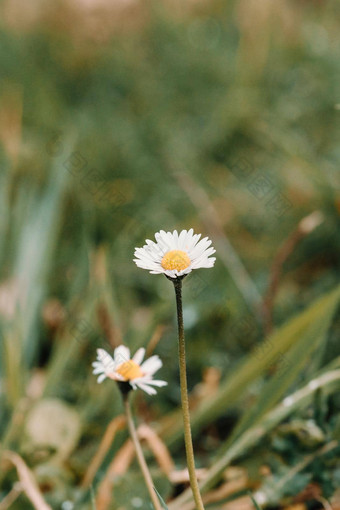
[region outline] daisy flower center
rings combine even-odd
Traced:
[[[122,376],[127,380],[132,380],[143,376],[144,375],[142,371],[140,366],[132,360],[130,360],[121,364],[116,370],[116,372]]]
[[[187,268],[192,263],[187,253],[181,250],[171,250],[164,255],[161,262],[161,266],[166,270],[174,270],[181,271]]]

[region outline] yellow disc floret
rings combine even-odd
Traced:
[[[124,377],[126,381],[133,380],[137,378],[141,377],[144,375],[142,371],[140,366],[132,360],[130,360],[121,364],[116,370],[117,373]]]
[[[186,252],[179,250],[171,250],[164,255],[161,262],[161,266],[166,270],[174,270],[181,271],[189,267],[191,263],[190,259]]]

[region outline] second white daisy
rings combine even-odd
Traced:
[[[98,383],[101,383],[106,377],[123,383],[128,383],[134,390],[139,388],[151,395],[158,393],[152,386],[161,387],[167,385],[167,382],[160,380],[153,380],[153,374],[163,366],[162,362],[156,354],[143,362],[145,354],[145,348],[138,349],[134,356],[130,358],[130,350],[125,346],[121,345],[114,350],[113,358],[108,352],[103,349],[97,349],[97,360],[91,364],[94,368],[93,373],[98,376]]]
[[[206,237],[200,240],[201,234],[194,234],[193,228],[188,231],[183,229],[179,235],[175,229],[172,233],[161,230],[155,234],[156,243],[150,240],[146,240],[146,244],[141,248],[136,248],[134,253],[135,257],[134,261],[138,267],[149,270],[153,274],[160,274],[162,273],[171,278],[176,278],[188,274],[194,269],[214,267],[215,257],[210,257],[217,251],[209,245],[213,242]]]

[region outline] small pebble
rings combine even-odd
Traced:
[[[143,500],[142,499],[138,497],[134,497],[131,501],[133,507],[137,508],[141,508],[143,504]]]
[[[62,510],[72,510],[74,509],[74,505],[73,502],[69,501],[64,501],[61,506]]]

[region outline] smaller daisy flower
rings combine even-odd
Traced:
[[[153,379],[154,373],[161,368],[163,364],[159,357],[155,355],[143,362],[145,351],[144,347],[139,349],[131,359],[130,350],[126,347],[122,345],[115,349],[113,359],[108,352],[103,349],[97,349],[97,360],[91,364],[94,367],[93,374],[99,375],[97,380],[100,384],[105,378],[109,378],[115,380],[119,383],[124,384],[124,392],[139,388],[151,395],[156,394],[156,390],[152,386],[161,387],[167,385],[167,382]]]
[[[201,234],[194,234],[193,228],[188,231],[184,230],[178,234],[176,229],[172,233],[161,230],[155,234],[156,243],[150,240],[146,240],[147,244],[140,248],[136,248],[134,253],[135,257],[134,261],[138,267],[149,270],[153,274],[158,274],[162,273],[171,278],[175,278],[186,275],[194,269],[213,267],[216,259],[210,256],[217,251],[209,245],[213,242],[206,237],[200,240]]]

